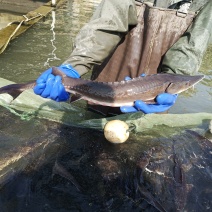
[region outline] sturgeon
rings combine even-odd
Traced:
[[[116,82],[101,82],[86,80],[79,78],[72,78],[67,76],[61,71],[57,68],[53,66],[52,71],[52,75],[58,75],[62,77],[62,82],[64,86],[66,91],[78,98],[81,98],[95,104],[113,107],[128,106],[134,106],[134,101],[139,100],[146,102],[154,101],[157,95],[165,92],[172,94],[178,94],[184,91],[193,86],[197,83],[204,78],[204,75],[191,76],[185,75],[171,74],[165,73],[150,75],[144,77],[140,77],[134,78],[132,80]],[[15,99],[24,91],[32,88],[36,85],[36,81],[23,84],[11,84],[0,88],[0,94],[4,93],[8,93]]]

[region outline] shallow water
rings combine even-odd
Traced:
[[[163,207],[168,211],[185,210],[190,211],[211,211],[211,191],[208,187],[211,181],[211,148],[211,135],[206,139],[197,133],[205,133],[205,129],[191,130],[174,129],[178,134],[164,138],[164,132],[173,131],[164,126],[151,134],[131,134],[129,141],[121,145],[111,145],[104,138],[102,132],[86,129],[80,129],[64,126],[50,121],[37,119],[23,120],[1,107],[0,112],[0,133],[1,159],[0,166],[2,171],[0,175],[0,207],[5,211],[119,211],[163,211]],[[75,0],[66,2],[68,3],[47,17],[45,21],[37,24],[17,39],[13,41],[7,50],[0,57],[0,77],[16,82],[26,82],[35,79],[44,70],[51,66],[56,66],[62,63],[72,51],[74,38],[79,30],[91,16],[99,1],[89,1]],[[181,94],[170,113],[212,112],[212,44],[208,49],[201,67],[200,72],[205,74],[206,78],[191,91]],[[59,173],[54,169],[56,162],[72,175],[81,187],[80,192],[70,179],[64,178],[64,173]],[[55,16],[55,25],[52,24]]]

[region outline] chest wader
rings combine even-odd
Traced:
[[[94,68],[91,78],[93,80],[107,82],[122,81],[126,76],[130,76],[132,78],[137,77],[144,72],[147,76],[148,75],[157,73],[162,57],[166,52],[183,34],[191,24],[196,14],[190,12],[186,13],[182,13],[177,10],[155,7],[148,3],[136,3],[138,18],[138,24],[130,29],[126,36],[123,38],[115,50],[101,65]],[[111,114],[119,114],[121,113],[119,108],[112,108],[104,106],[96,105],[89,103],[88,108],[106,115]]]

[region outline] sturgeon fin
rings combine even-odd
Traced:
[[[15,99],[24,91],[21,89],[20,90],[21,86],[20,84],[10,84],[12,85],[8,85],[0,88],[0,94],[6,93],[12,96],[14,100]]]
[[[54,166],[53,169],[53,175],[56,174],[57,174],[66,179],[72,182],[75,187],[76,187],[78,191],[82,191],[83,190],[81,186],[80,186],[76,180],[69,171],[64,168],[66,167],[64,167],[56,161]]]
[[[75,95],[71,95],[70,102],[71,103],[72,103],[81,99],[82,99],[82,96],[81,95],[73,94]]]
[[[25,84],[13,84],[7,85],[3,87],[0,88],[0,94],[2,94],[6,93],[12,96],[13,98],[14,99],[15,99],[24,91],[28,89],[30,89],[34,87],[35,85],[35,81],[30,82]]]
[[[55,67],[52,67],[52,74],[55,76],[61,76],[62,78],[67,76],[66,75],[66,74],[62,72],[59,68]]]

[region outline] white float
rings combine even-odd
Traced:
[[[107,122],[104,128],[104,135],[106,139],[112,143],[124,143],[129,137],[129,127],[124,121],[118,120],[113,120],[108,122]]]

